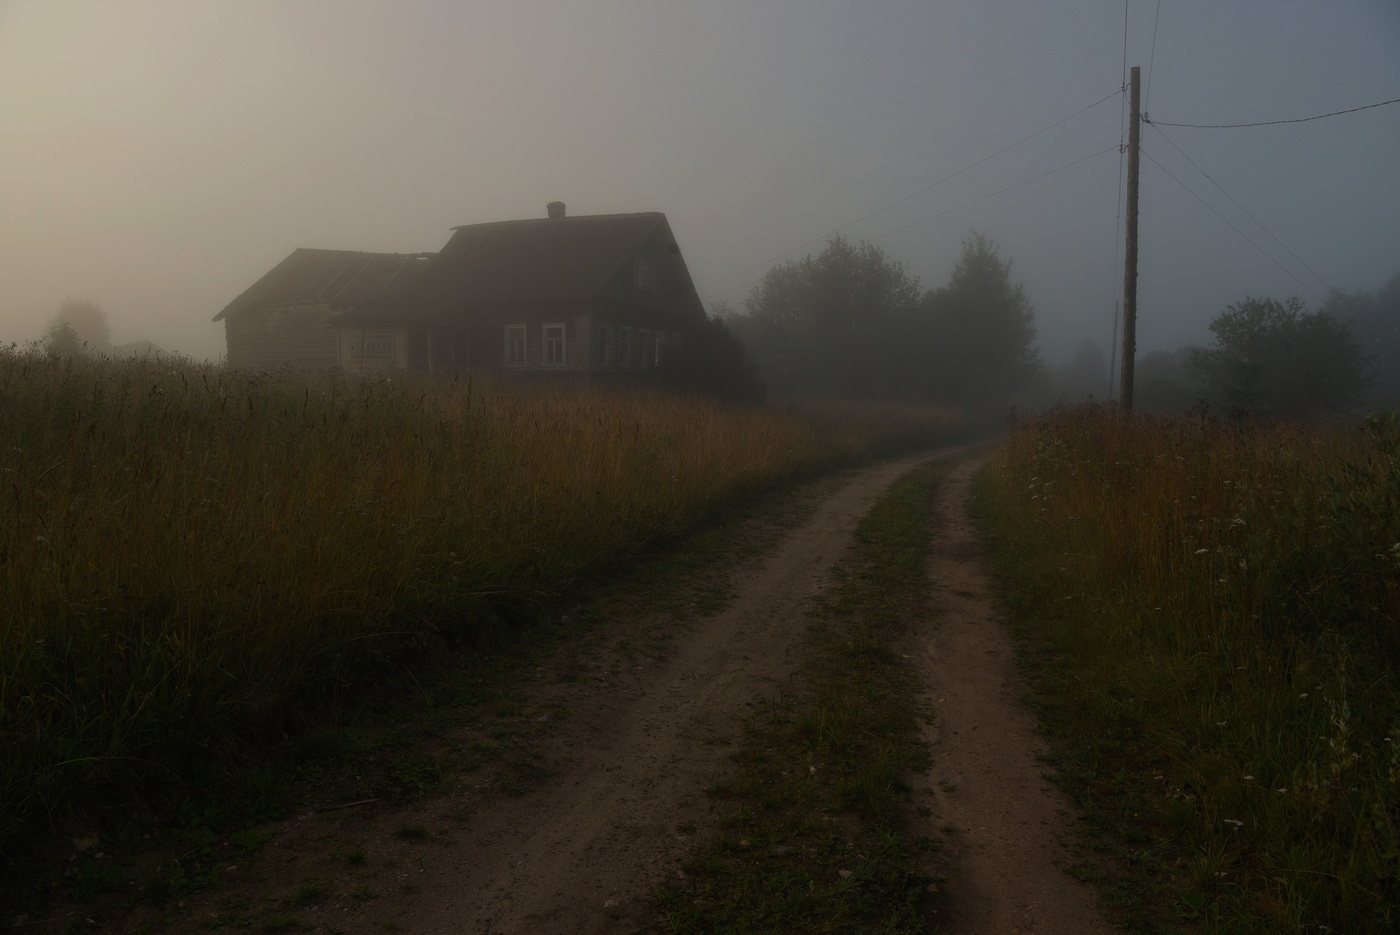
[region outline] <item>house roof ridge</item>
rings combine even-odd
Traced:
[[[295,247],[292,252],[294,254],[299,252],[329,254],[341,254],[361,256],[407,258],[431,257],[436,255],[436,251],[417,251],[411,252],[355,250],[335,248],[303,247]]]
[[[633,219],[648,217],[662,217],[665,213],[657,211],[646,211],[583,215],[569,215],[559,218],[538,217],[481,222],[453,226],[449,229],[454,231],[495,226],[546,224],[552,225],[571,224],[587,221]]]

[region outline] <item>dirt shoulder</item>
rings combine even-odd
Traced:
[[[1021,699],[1026,692],[1015,666],[1015,650],[994,597],[966,507],[971,480],[981,463],[968,461],[955,469],[940,492],[938,536],[929,566],[940,614],[921,635],[917,652],[927,688],[926,703],[934,715],[924,735],[932,750],[931,783],[916,798],[929,812],[924,833],[944,843],[942,854],[932,872],[942,879],[937,908],[941,924],[949,935],[1017,934],[1022,935],[1089,935],[1114,932],[1095,908],[1097,892],[1065,871],[1074,862],[1066,842],[1071,822],[1068,803],[1046,777],[1041,757],[1049,751]]]

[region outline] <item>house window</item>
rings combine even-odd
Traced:
[[[668,351],[667,334],[663,332],[656,332],[656,340],[655,365],[660,366]]]
[[[393,334],[363,334],[349,336],[350,357],[354,360],[394,360]]]
[[[527,336],[526,325],[522,324],[505,325],[504,366],[518,367],[526,365],[527,360]]]
[[[543,365],[553,367],[565,367],[565,324],[561,323],[543,324]]]
[[[613,355],[615,350],[611,342],[613,329],[607,325],[601,325],[598,330],[598,348],[596,357],[598,366],[611,366],[613,362]]]
[[[638,291],[651,292],[655,291],[656,275],[656,265],[655,258],[649,255],[639,255],[634,258],[634,286]]]
[[[651,332],[647,330],[640,330],[638,341],[639,347],[640,367],[647,368],[654,366],[654,356],[655,346],[653,341]]]
[[[619,341],[617,362],[618,366],[625,367],[631,366],[631,329],[627,327],[623,327],[619,329]]]

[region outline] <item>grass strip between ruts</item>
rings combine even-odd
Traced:
[[[932,542],[934,497],[954,460],[947,458],[922,464],[898,480],[859,525],[854,549],[835,571],[839,586],[813,612],[803,664],[777,698],[759,704],[750,720],[731,775],[711,790],[722,812],[719,835],[699,850],[680,879],[658,896],[662,930],[677,932],[877,931],[887,933],[916,933],[931,930],[920,850],[935,845],[908,835],[909,776],[927,768],[930,754],[920,737],[920,716],[911,665],[902,650],[914,625],[929,614],[931,587],[926,568]]]

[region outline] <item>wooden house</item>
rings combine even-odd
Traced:
[[[632,379],[658,364],[705,321],[704,309],[665,216],[657,212],[567,217],[562,202],[548,205],[548,217],[461,226],[411,283],[363,302],[334,317],[340,367],[350,373],[390,369],[433,371],[471,370],[547,378]]]
[[[337,367],[341,361],[337,333],[328,319],[407,286],[425,267],[432,254],[395,254],[298,248],[225,307],[213,320],[225,323],[228,366],[241,368],[272,369],[287,366],[314,369]]]

